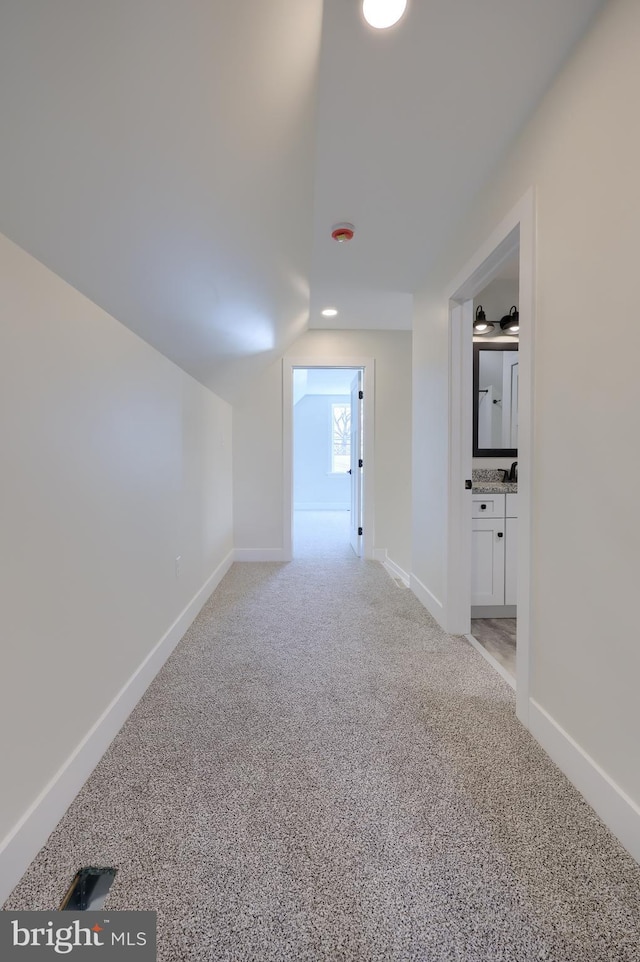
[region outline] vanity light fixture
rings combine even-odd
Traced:
[[[519,334],[519,313],[515,304],[510,310],[509,314],[503,316],[500,322],[500,326],[501,330],[509,334]]]
[[[337,309],[333,308],[326,308],[321,311],[322,316],[327,317],[333,317],[337,315],[338,313]]]
[[[486,321],[486,315],[481,305],[479,305],[476,311],[475,319],[473,325],[473,331],[474,335],[485,335],[494,329],[494,323]]]
[[[392,26],[400,20],[406,10],[407,4],[407,0],[363,0],[362,7],[364,17],[368,24],[377,29],[385,29]]]

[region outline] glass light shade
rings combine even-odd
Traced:
[[[366,21],[373,27],[377,29],[384,29],[389,27],[398,22],[404,13],[407,5],[407,0],[363,0],[363,14]]]

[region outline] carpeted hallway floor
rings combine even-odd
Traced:
[[[293,564],[236,564],[205,607],[5,906],[11,908],[56,908],[79,865],[110,864],[120,870],[106,906],[158,910],[159,960],[306,962],[481,962],[549,960],[556,962],[637,962],[640,957],[640,869],[516,721],[513,692],[463,639],[444,635],[409,590],[401,590],[378,563],[358,561],[343,542],[309,538],[302,537]]]

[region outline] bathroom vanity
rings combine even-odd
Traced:
[[[473,472],[485,476],[473,478],[472,495],[471,612],[472,618],[507,617],[516,617],[517,581],[517,544],[518,506],[517,483],[499,481],[502,470]]]

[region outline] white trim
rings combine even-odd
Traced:
[[[530,731],[543,748],[582,795],[636,861],[640,862],[640,808],[554,719],[535,700],[531,698],[529,714]]]
[[[444,611],[444,605],[413,573],[410,575],[409,586],[413,592],[422,604],[441,626],[443,625]]]
[[[291,560],[283,548],[272,548],[270,549],[235,549],[234,554],[234,561],[239,563],[250,562],[285,562]]]
[[[471,493],[463,487],[465,480],[472,478],[472,421],[471,417],[473,393],[472,342],[473,302],[469,299],[462,304],[451,305],[449,335],[449,353],[450,363],[448,425],[449,449],[447,503],[447,539],[445,544],[446,602],[443,627],[451,634],[467,634],[470,630],[472,502]]]
[[[397,579],[403,582],[406,587],[410,587],[410,575],[389,557],[386,549],[375,549],[374,554],[374,560],[379,560],[385,569],[393,579]],[[380,552],[383,552],[383,558],[380,557]]]
[[[293,373],[294,368],[363,369],[364,414],[363,461],[363,558],[373,560],[375,530],[374,525],[375,514],[374,474],[375,456],[374,452],[375,430],[375,359],[371,357],[293,357],[285,356],[282,360],[282,388],[283,408],[282,412],[283,446],[283,559],[264,559],[290,561],[293,556]]]
[[[515,679],[511,676],[501,663],[486,649],[481,644],[470,632],[463,635],[470,644],[492,667],[509,685],[515,692],[516,686]]]
[[[62,817],[145,692],[147,688],[173,651],[208,599],[231,566],[234,557],[232,551],[220,564],[131,676],[22,817],[0,844],[0,905],[5,901]]]
[[[459,328],[463,321],[460,305],[468,310],[470,300],[495,276],[504,260],[519,246],[519,310],[521,321],[519,341],[520,365],[519,395],[518,480],[519,509],[516,686],[516,713],[521,722],[528,728],[530,669],[531,603],[531,553],[532,549],[531,508],[533,465],[533,387],[534,383],[535,269],[536,227],[534,190],[530,188],[485,241],[448,287],[445,294],[450,306],[450,364],[449,477],[447,515],[448,534],[445,596],[447,603],[440,622],[448,630],[464,628],[463,605],[470,608],[470,582],[468,576],[468,557],[471,540],[470,525],[466,544],[461,540],[459,519],[466,516],[465,462],[459,451],[460,436],[465,430],[459,411],[470,410],[464,399],[469,386],[462,372],[467,370],[464,350],[459,343]]]

